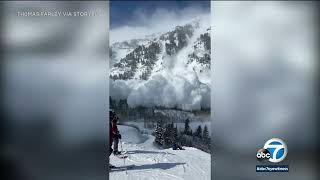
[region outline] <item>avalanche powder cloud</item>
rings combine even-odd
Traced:
[[[198,110],[202,107],[208,108],[210,105],[210,101],[205,101],[210,99],[210,90],[208,86],[204,85],[195,84],[191,83],[185,78],[181,76],[164,76],[159,74],[151,77],[151,79],[141,85],[137,89],[133,89],[128,96],[128,105],[134,107],[140,105],[148,107],[157,106],[164,106],[170,108],[177,107],[181,109],[190,110]]]
[[[142,106],[146,107],[161,106],[169,108],[173,108],[175,107],[186,110],[200,110],[202,106],[202,108],[210,108],[210,88],[208,85],[200,83],[196,78],[193,82],[188,81],[185,77],[181,76],[172,76],[169,74],[165,75],[161,74],[157,74],[153,76],[147,81],[141,82],[138,80],[134,80],[126,81],[122,80],[110,81],[110,96],[117,100],[123,99],[127,99],[127,102],[130,107]]]
[[[176,108],[187,110],[199,110],[202,108],[210,108],[210,71],[203,76],[199,77],[194,71],[193,69],[187,69],[186,67],[188,55],[192,49],[197,37],[198,37],[210,27],[209,13],[205,16],[203,12],[197,11],[200,18],[200,26],[198,30],[195,30],[194,35],[189,39],[188,46],[182,49],[177,55],[171,56],[167,56],[164,54],[165,50],[163,48],[162,52],[159,56],[164,65],[161,71],[152,74],[148,80],[129,79],[129,80],[110,80],[110,95],[114,100],[127,99],[128,106],[133,107],[141,106],[146,107],[151,107],[155,106],[159,107]],[[122,28],[119,28],[121,33],[123,29],[130,29],[134,31],[130,34],[139,34],[147,36],[149,31],[140,31],[145,27],[133,27],[131,28],[126,27]],[[169,27],[180,25],[176,20],[175,24],[165,25],[166,31],[162,32],[169,32],[172,28]],[[186,21],[185,16],[182,20],[186,23],[189,23],[197,19],[194,13],[193,17],[189,17],[190,19]],[[150,17],[154,17],[161,24],[163,22],[156,14]],[[156,32],[158,25],[150,28]],[[178,15],[174,15],[172,19],[177,20]],[[120,38],[113,36],[114,39],[123,40],[122,37]],[[118,35],[115,30],[110,34]],[[167,66],[167,61],[171,61],[170,66]],[[156,24],[153,20],[151,24]],[[131,36],[127,37],[130,41]],[[196,13],[196,10],[191,11]]]

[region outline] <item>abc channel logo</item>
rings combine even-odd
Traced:
[[[278,138],[272,138],[265,143],[263,148],[258,150],[256,157],[261,162],[266,162],[268,161],[274,163],[278,163],[284,160],[286,157],[288,149],[284,141]]]

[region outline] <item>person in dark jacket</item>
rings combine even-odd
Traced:
[[[113,116],[111,121],[112,125],[111,130],[111,134],[113,145],[113,153],[116,155],[120,154],[121,152],[118,151],[118,147],[119,139],[121,139],[121,134],[120,134],[118,129],[117,126],[118,118],[114,113],[114,116]]]
[[[186,150],[184,149],[183,149],[180,143],[173,143],[173,145],[172,149],[175,150]]]
[[[112,146],[113,135],[112,132],[112,125],[110,121],[109,123],[109,148],[110,146],[109,153],[109,157],[111,155],[113,151]]]

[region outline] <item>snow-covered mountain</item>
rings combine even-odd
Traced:
[[[110,157],[110,163],[116,166],[118,168],[111,169],[109,175],[110,179],[122,179],[135,180],[142,179],[165,180],[178,180],[182,179],[189,180],[199,179],[204,180],[209,180],[211,172],[210,169],[211,156],[207,153],[191,147],[184,147],[186,150],[159,149],[153,145],[154,136],[150,135],[142,135],[134,128],[127,126],[119,126],[119,130],[122,135],[122,142],[119,146],[122,150],[127,152],[128,158],[124,160],[112,155]]]
[[[178,66],[179,66],[185,70],[194,71],[200,76],[208,70],[210,70],[210,25],[201,19],[197,19],[183,26],[176,26],[173,30],[169,30],[165,33],[161,33],[153,34],[141,39],[133,39],[121,42],[116,42],[111,45],[111,70],[110,77],[113,79],[121,79],[125,80],[132,79],[148,80],[151,75],[158,72]],[[179,58],[183,58],[183,60],[177,59]],[[182,53],[184,56],[181,57]]]
[[[211,52],[210,21],[207,17],[195,18],[188,23],[174,27],[165,32],[156,33],[137,39],[131,39],[126,41],[112,43],[110,53],[111,55],[110,68],[111,89],[110,93],[113,98],[127,98],[129,106],[135,106],[139,105],[146,106],[154,106],[177,107],[183,109],[194,109],[209,108],[210,104],[211,66]],[[152,96],[160,96],[153,99],[145,99],[145,95],[149,93]],[[165,88],[164,91],[155,90],[159,88]],[[170,94],[175,97],[168,96]]]

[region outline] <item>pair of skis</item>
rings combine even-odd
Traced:
[[[113,155],[119,158],[124,160],[124,167],[125,165],[125,161],[128,157],[127,151],[123,151],[123,149],[121,139],[120,140],[121,153],[119,154],[115,154]],[[110,169],[117,168],[117,167],[110,164],[110,166],[109,164]]]
[[[110,170],[125,170],[132,169],[136,166],[134,165],[124,166],[116,167],[118,166],[109,165]]]

